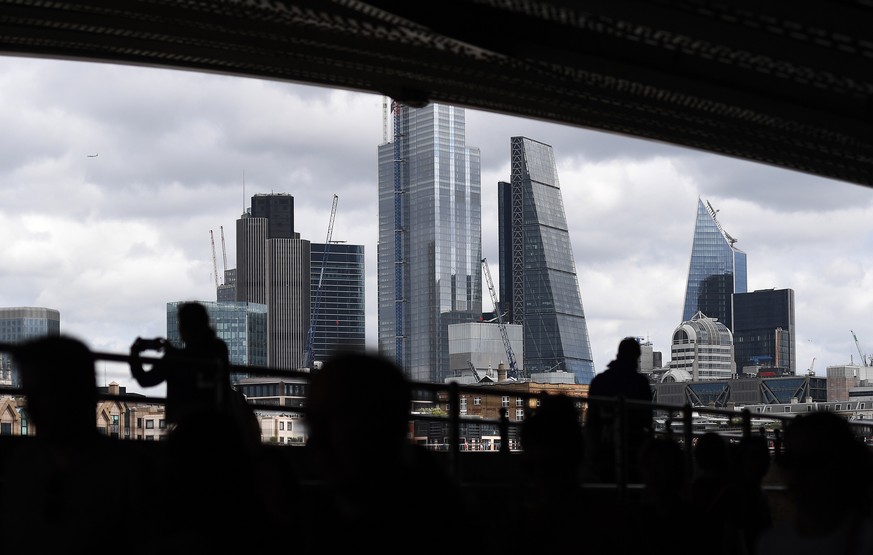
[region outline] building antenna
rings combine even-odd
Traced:
[[[245,170],[243,170],[242,177],[242,212],[244,215],[245,211]]]

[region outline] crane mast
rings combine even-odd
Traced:
[[[223,269],[222,267],[223,272],[227,272],[227,259],[224,234],[223,227],[224,226],[220,226],[221,240],[222,253],[223,263]]]
[[[515,358],[508,335],[497,300],[492,280],[486,258],[481,260],[487,283],[497,317],[497,321],[508,360],[509,368],[507,375],[509,377],[518,379],[519,376]]]
[[[338,195],[334,194],[327,233],[322,256],[322,261],[314,299],[313,300],[309,327],[307,336],[305,356],[305,367],[312,367],[314,360],[314,337],[316,325],[320,310],[320,306],[323,288],[323,280],[325,267],[327,263],[328,252],[330,247],[338,199]]]
[[[210,233],[211,246],[212,252],[213,270],[216,288],[217,292],[219,285],[219,279],[217,270],[217,266],[215,250],[215,244],[213,231],[210,229],[209,233]]]

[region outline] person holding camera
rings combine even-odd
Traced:
[[[137,338],[130,347],[130,366],[132,375],[141,387],[152,387],[166,382],[166,418],[169,425],[178,425],[181,420],[189,415],[205,411],[223,410],[229,401],[230,390],[229,371],[229,351],[225,342],[218,337],[210,325],[208,313],[204,305],[197,302],[187,302],[180,305],[178,311],[178,327],[184,348],[175,347],[164,338],[150,339]],[[164,355],[160,360],[153,363],[150,370],[145,370],[140,354],[147,350],[163,351]]]

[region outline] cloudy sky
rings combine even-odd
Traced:
[[[0,56],[0,306],[39,306],[60,309],[62,331],[83,338],[93,350],[124,355],[135,337],[165,336],[168,300],[216,300],[211,230],[219,274],[223,271],[222,227],[228,268],[235,267],[235,222],[256,193],[291,193],[295,199],[295,225],[303,238],[324,242],[334,193],[339,197],[332,239],[366,245],[367,343],[376,345],[377,146],[383,141],[382,96],[292,84],[170,70]],[[797,366],[824,376],[826,367],[861,360],[851,332],[856,332],[862,352],[873,354],[873,191],[866,188],[676,147],[567,126],[467,110],[467,144],[481,149],[483,201],[483,254],[497,283],[497,181],[509,179],[509,137],[523,135],[554,146],[595,366],[601,371],[612,358],[621,337],[644,336],[669,360],[670,336],[681,319],[698,196],[719,210],[719,221],[748,255],[748,289],[789,288],[796,290]],[[143,392],[122,365],[101,365],[101,382],[116,380],[131,391]]]

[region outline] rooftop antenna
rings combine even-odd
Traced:
[[[244,215],[245,211],[246,202],[245,187],[245,172],[243,169],[242,178],[242,212]]]

